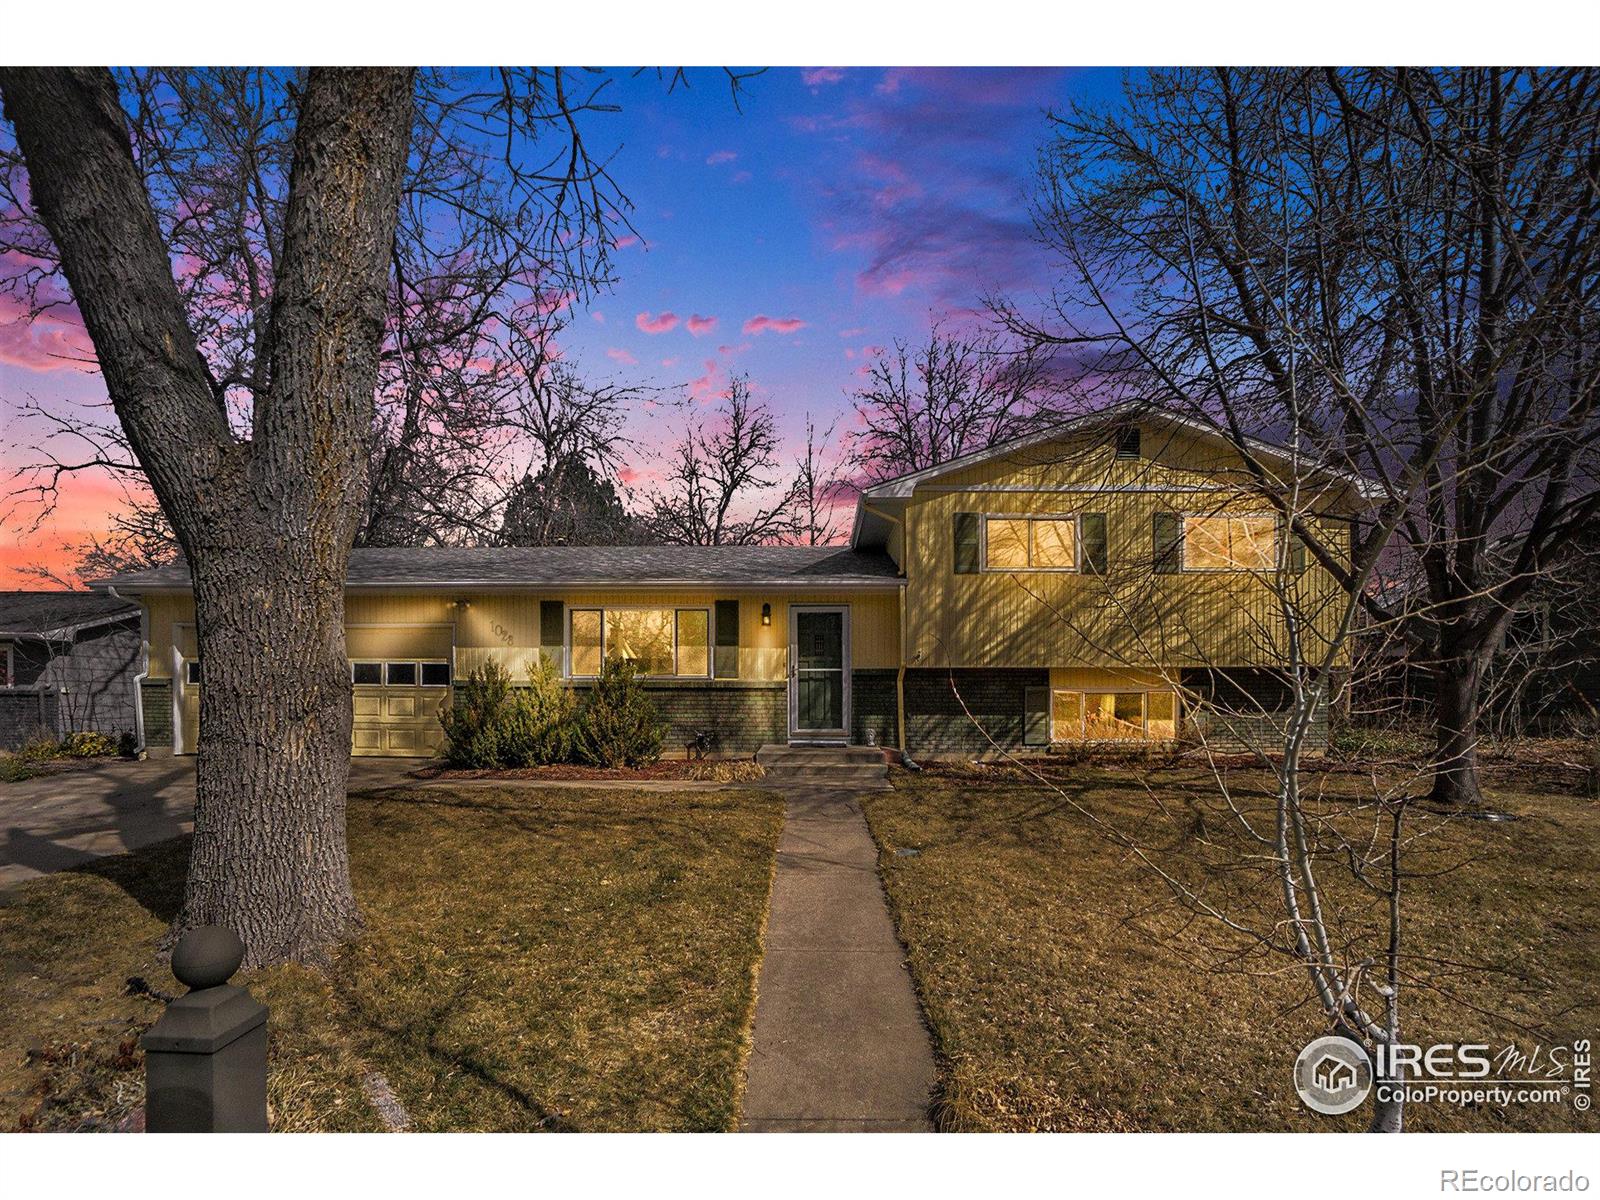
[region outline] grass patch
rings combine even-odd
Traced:
[[[1302,1108],[1292,1088],[1291,1066],[1302,1045],[1324,1030],[1299,968],[1270,957],[1227,958],[1239,948],[1216,923],[1177,909],[1161,881],[1048,791],[993,770],[897,776],[897,790],[864,799],[892,906],[933,1031],[940,1061],[941,1124],[965,1130],[1330,1130],[1364,1127],[1369,1108],[1342,1118],[1319,1117]],[[1442,959],[1500,967],[1443,979],[1443,990],[1412,987],[1403,992],[1402,1027],[1409,1040],[1552,1045],[1595,1035],[1600,1012],[1599,805],[1578,796],[1517,791],[1517,774],[1489,776],[1494,801],[1522,816],[1511,825],[1441,820],[1412,868],[1466,862],[1459,870],[1408,883],[1404,936],[1409,947]],[[1214,827],[1197,828],[1194,796],[1215,785],[1200,768],[1179,766],[1076,769],[1063,783],[1079,804],[1160,846],[1162,866],[1200,882],[1193,840],[1222,837]],[[1563,1105],[1463,1108],[1408,1105],[1407,1127],[1439,1130],[1594,1129],[1594,1117]],[[1273,898],[1224,875],[1209,881],[1270,914]],[[1360,787],[1359,775],[1329,773],[1329,789]],[[1159,817],[1146,784],[1166,801],[1172,817]]]
[[[417,1130],[726,1130],[736,1122],[781,803],[758,793],[494,789],[390,791],[350,799],[351,866],[368,928],[324,973],[286,965],[241,979],[271,1010],[270,1119],[276,1130],[369,1130],[383,1127],[360,1086],[366,1071],[382,1071]],[[181,990],[154,949],[179,901],[189,839],[184,838],[23,884],[0,898],[0,1129],[112,1128],[142,1102],[143,1066],[136,1038],[160,1013],[160,994]]]

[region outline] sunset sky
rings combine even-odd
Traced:
[[[689,88],[668,92],[657,76],[616,73],[609,98],[621,112],[591,115],[586,137],[616,149],[611,172],[636,206],[633,219],[641,237],[620,249],[617,285],[575,312],[559,346],[588,376],[674,389],[710,403],[735,372],[748,372],[759,396],[772,405],[791,444],[802,435],[807,410],[824,422],[849,410],[849,394],[875,347],[924,333],[931,314],[973,319],[983,295],[996,290],[1025,297],[1048,287],[1052,268],[1033,239],[1028,207],[1033,161],[1047,130],[1045,110],[1072,100],[1114,100],[1123,74],[1111,69],[1041,70],[812,68],[772,70],[750,81],[739,112],[719,72],[691,72]],[[7,476],[37,455],[27,447],[42,431],[17,420],[18,406],[32,399],[54,410],[105,401],[100,377],[78,360],[90,356],[86,337],[69,318],[20,323],[10,302],[0,300],[0,464]],[[22,572],[36,563],[61,569],[88,532],[102,529],[122,494],[110,480],[85,471],[64,485],[60,505],[36,532],[26,529],[27,512],[9,512],[0,534],[0,587],[40,586]],[[629,423],[639,451],[629,477],[638,482],[651,477],[650,450],[665,441],[652,414],[640,412]]]

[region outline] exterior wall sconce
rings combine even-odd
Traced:
[[[771,609],[771,604],[763,602],[761,609],[760,619],[762,627],[770,627],[772,618]]]

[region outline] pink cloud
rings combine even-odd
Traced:
[[[899,92],[902,85],[910,75],[910,71],[905,68],[892,68],[887,70],[879,83],[875,86],[874,91],[880,95],[891,95]]]
[[[689,387],[690,396],[702,404],[719,397],[724,387],[722,369],[717,359],[709,358],[703,361],[704,373],[690,382]]]
[[[735,184],[740,184],[748,182],[754,177],[749,170],[739,170],[731,178],[731,182]]]
[[[804,86],[813,87],[838,83],[844,78],[845,70],[835,67],[815,67],[802,69],[801,79]]]
[[[603,311],[597,309],[590,312],[591,318],[598,324],[604,325],[606,321]]]
[[[747,320],[742,327],[742,333],[746,335],[760,334],[769,330],[777,333],[788,334],[793,333],[805,327],[805,322],[797,318],[774,318],[761,314]]]
[[[639,243],[639,237],[632,235],[626,235],[615,240],[613,243],[614,248],[619,250],[628,248]]]
[[[635,323],[638,329],[648,334],[657,335],[670,331],[678,325],[679,319],[677,315],[669,311],[664,311],[653,317],[647,312],[640,312],[635,319]]]
[[[734,161],[738,158],[737,152],[725,149],[713,152],[705,160],[707,166],[715,166]]]
[[[698,337],[710,332],[716,328],[719,319],[715,316],[702,316],[694,313],[687,321],[686,328],[691,335]]]
[[[624,348],[611,347],[606,350],[606,356],[613,361],[630,366],[637,365],[638,361],[634,355]]]
[[[0,295],[0,363],[39,372],[67,369],[92,372],[98,369],[90,341],[74,308],[63,306],[30,317],[27,307],[11,295]]]

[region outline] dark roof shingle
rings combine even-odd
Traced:
[[[135,603],[99,592],[46,591],[42,592],[0,592],[0,637],[36,637],[105,623],[138,615],[139,609]]]
[[[347,583],[352,587],[458,586],[523,587],[705,585],[892,585],[899,575],[888,554],[836,546],[813,547],[785,546],[701,547],[651,545],[592,547],[465,547],[365,548],[352,550]],[[104,582],[125,591],[189,587],[190,579],[186,563],[118,576]]]

